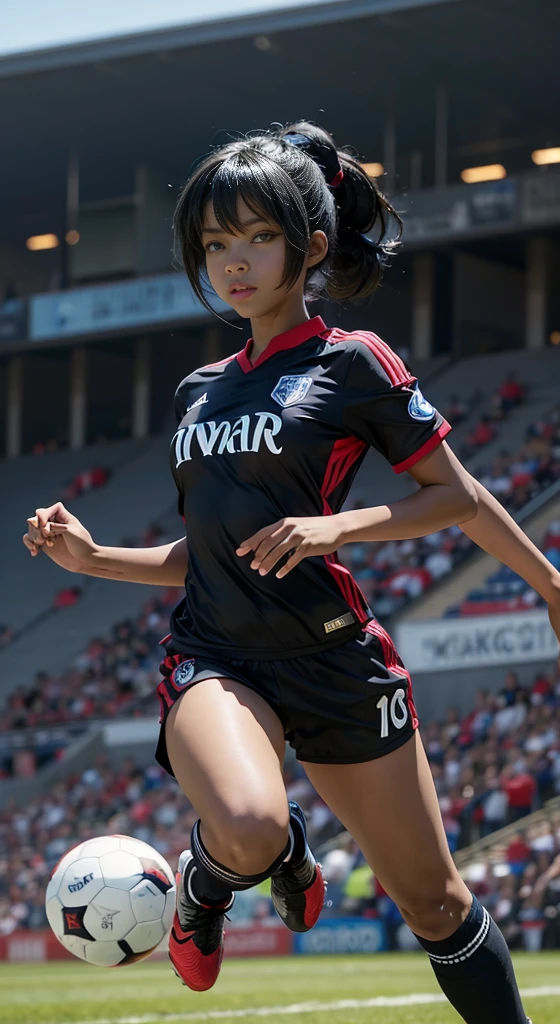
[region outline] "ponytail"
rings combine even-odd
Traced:
[[[323,269],[328,296],[336,301],[359,301],[374,295],[390,256],[394,253],[400,243],[403,226],[401,219],[379,187],[375,179],[368,176],[358,161],[344,149],[338,150],[331,136],[323,128],[308,122],[297,122],[282,131],[281,137],[305,151],[321,169],[327,185],[332,189],[337,211],[336,239],[331,247],[329,269]]]

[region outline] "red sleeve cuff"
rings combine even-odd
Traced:
[[[434,434],[413,454],[403,461],[393,466],[395,473],[399,474],[408,470],[423,458],[435,450],[452,429],[451,425],[444,419]]]

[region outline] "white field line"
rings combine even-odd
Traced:
[[[284,1015],[294,1015],[317,1012],[327,1013],[342,1010],[380,1008],[387,1007],[403,1007],[443,1003],[447,1001],[443,994],[418,993],[392,997],[381,996],[363,1000],[347,999],[328,1003],[312,1002],[269,1007],[255,1007],[243,1009],[154,1015],[132,1016],[91,1021],[72,1022],[72,1024],[173,1024],[180,1022],[223,1020],[251,1017],[262,1018]],[[560,996],[560,985],[521,989],[521,995],[525,998]]]

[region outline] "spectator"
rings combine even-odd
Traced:
[[[57,609],[61,609],[73,606],[77,603],[82,593],[81,588],[75,586],[62,589],[55,596],[53,603],[53,607]]]
[[[523,401],[526,395],[526,388],[518,379],[515,371],[511,371],[499,387],[497,394],[501,403],[501,408],[504,415]]]
[[[485,836],[496,830],[505,826],[507,817],[508,799],[507,795],[502,787],[499,775],[495,766],[489,766],[485,773],[485,790],[480,799],[482,810],[482,825],[481,834]]]
[[[496,431],[488,415],[484,415],[478,422],[471,433],[466,440],[470,450],[477,450],[489,444],[496,437]]]
[[[68,502],[76,499],[91,490],[104,486],[110,478],[110,471],[105,467],[95,463],[93,466],[80,472],[70,481],[65,486],[62,493],[62,500]]]
[[[443,416],[453,427],[459,425],[466,417],[468,410],[466,403],[460,400],[457,394],[451,394],[448,405],[444,407]]]
[[[504,769],[503,778],[503,786],[508,800],[508,816],[509,822],[514,822],[525,816],[531,812],[537,789],[535,778],[528,771],[511,766]]]

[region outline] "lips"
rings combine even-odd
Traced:
[[[231,285],[229,289],[229,294],[233,296],[241,297],[247,297],[253,293],[256,289],[255,287],[247,284],[243,284],[239,282]]]

